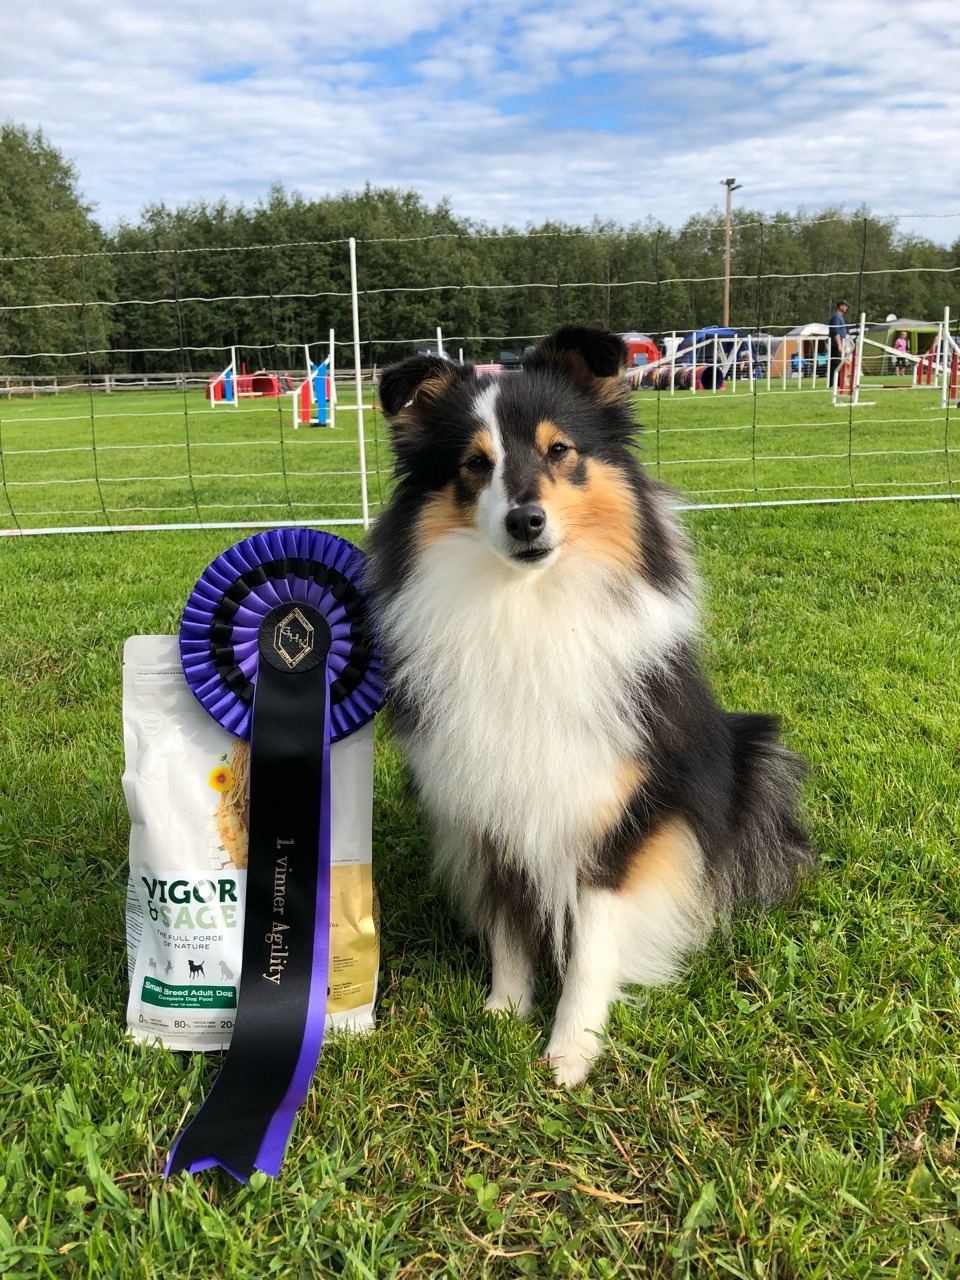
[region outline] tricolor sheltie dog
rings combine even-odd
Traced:
[[[546,1053],[558,1083],[582,1082],[599,1050],[609,1007],[625,986],[667,984],[718,924],[746,905],[770,906],[790,895],[799,874],[815,862],[796,812],[803,767],[800,758],[781,746],[772,716],[727,713],[717,706],[698,661],[698,585],[669,492],[645,474],[632,447],[636,433],[624,380],[625,347],[605,330],[566,327],[542,342],[524,361],[523,371],[495,379],[435,357],[415,356],[385,371],[379,387],[396,454],[398,487],[372,533],[370,577],[388,667],[394,723],[434,832],[436,873],[485,944],[493,966],[488,1010],[530,1011],[539,962],[552,960],[562,976],[562,992]]]

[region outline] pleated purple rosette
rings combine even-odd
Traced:
[[[287,602],[311,604],[323,614],[332,631],[328,667],[331,696],[331,742],[336,742],[366,724],[382,705],[385,691],[383,667],[368,632],[360,582],[364,560],[363,552],[345,539],[318,531],[300,528],[271,530],[245,539],[218,556],[201,575],[184,609],[180,634],[181,661],[188,684],[205,709],[229,731],[247,740],[251,738],[253,696],[259,663],[258,636],[261,623],[272,609]]]
[[[322,1044],[327,1002],[330,918],[330,746],[367,723],[384,702],[384,670],[372,636],[361,586],[364,553],[342,538],[309,529],[280,529],[253,535],[217,557],[201,576],[184,610],[179,643],[187,683],[206,710],[228,730],[251,741],[249,849],[241,979],[231,1051],[199,1112],[177,1138],[167,1163],[166,1174],[219,1166],[244,1183],[255,1168],[276,1177],[298,1111],[307,1095]]]

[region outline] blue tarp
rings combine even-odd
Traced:
[[[678,345],[676,363],[683,364],[694,363],[693,356],[694,341],[697,346],[696,363],[713,362],[716,351],[716,363],[726,378],[730,376],[735,360],[740,366],[739,372],[745,375],[744,364],[748,367],[751,359],[756,377],[761,364],[762,356],[751,337],[734,328],[713,325],[705,327],[685,336]]]

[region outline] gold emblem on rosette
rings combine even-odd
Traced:
[[[290,670],[294,669],[313,651],[315,632],[314,627],[296,606],[276,625],[273,640],[274,649]]]

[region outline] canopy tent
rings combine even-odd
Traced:
[[[677,364],[701,363],[706,360],[718,368],[725,379],[730,379],[735,364],[739,366],[740,376],[745,376],[750,369],[757,377],[763,360],[757,336],[732,328],[720,326],[707,326],[683,337],[677,348],[675,359]]]
[[[822,323],[811,323],[796,327],[788,332],[781,341],[774,352],[769,375],[774,378],[782,377],[785,370],[788,376],[796,372],[811,373],[816,362],[820,361],[821,366],[825,368],[828,351],[829,327]]]
[[[662,357],[655,341],[648,335],[634,331],[619,334],[627,348],[627,361],[628,367],[632,367],[655,363]]]
[[[941,323],[909,318],[903,318],[892,321],[874,322],[865,324],[865,338],[880,343],[889,348],[893,348],[895,341],[901,332],[906,333],[907,351],[915,357],[922,356],[935,345],[941,329]],[[865,373],[882,374],[893,372],[895,357],[874,347],[868,347],[863,356],[863,369]]]

